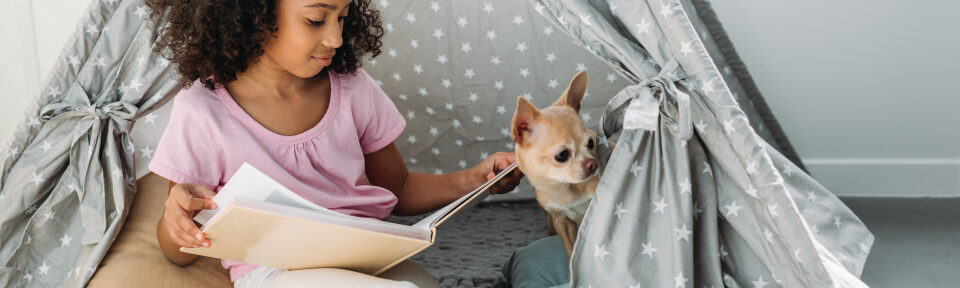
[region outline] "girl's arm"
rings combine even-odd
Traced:
[[[440,175],[412,172],[408,171],[402,158],[394,145],[390,144],[376,152],[365,155],[366,174],[371,184],[385,188],[393,192],[398,197],[398,202],[394,209],[392,214],[402,216],[423,214],[440,208],[452,202],[480,186],[511,164],[515,159],[512,153],[495,153],[476,166],[468,169]],[[490,191],[494,194],[509,192],[518,184],[522,173],[515,173]]]
[[[198,184],[180,184],[170,181],[170,188],[167,200],[164,205],[164,214],[158,223],[157,230],[158,243],[166,258],[177,265],[184,266],[191,264],[198,259],[198,255],[180,252],[179,247],[209,247],[209,242],[198,228],[198,224],[191,218],[196,210],[215,208],[215,204],[211,199],[215,193]],[[198,239],[195,235],[200,235]]]

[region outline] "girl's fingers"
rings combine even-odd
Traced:
[[[198,229],[191,219],[184,214],[183,217],[178,217],[176,225],[180,228],[181,236],[186,241],[195,247],[201,245],[203,240],[204,240],[202,232]]]
[[[196,196],[197,197],[205,199],[211,199],[217,194],[208,188],[201,185],[191,185],[189,188],[191,194]]]

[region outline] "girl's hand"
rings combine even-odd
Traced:
[[[209,247],[210,243],[204,236],[191,217],[198,211],[204,209],[216,209],[216,204],[212,199],[216,193],[202,185],[194,183],[181,183],[176,185],[171,189],[165,204],[164,214],[160,222],[164,222],[168,234],[173,242],[182,247],[196,248],[199,247]]]
[[[516,161],[515,153],[497,152],[487,158],[471,169],[469,173],[471,189],[481,186]],[[501,181],[493,186],[489,190],[491,194],[502,194],[512,191],[519,183],[523,175],[519,169],[515,169]]]

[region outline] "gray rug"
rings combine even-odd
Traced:
[[[438,228],[436,243],[411,259],[421,265],[438,280],[443,287],[507,287],[499,268],[516,249],[546,236],[547,224],[546,215],[534,200],[519,202],[482,203],[475,207],[456,216]],[[400,217],[392,216],[386,221],[408,224],[412,224],[423,217]]]

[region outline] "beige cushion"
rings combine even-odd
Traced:
[[[168,193],[169,181],[153,173],[149,173],[138,181],[138,189],[128,217],[120,233],[89,283],[87,287],[232,287],[227,270],[220,265],[220,260],[206,257],[202,257],[189,266],[181,267],[167,260],[158,246],[156,230],[157,224],[163,213],[163,205]]]

